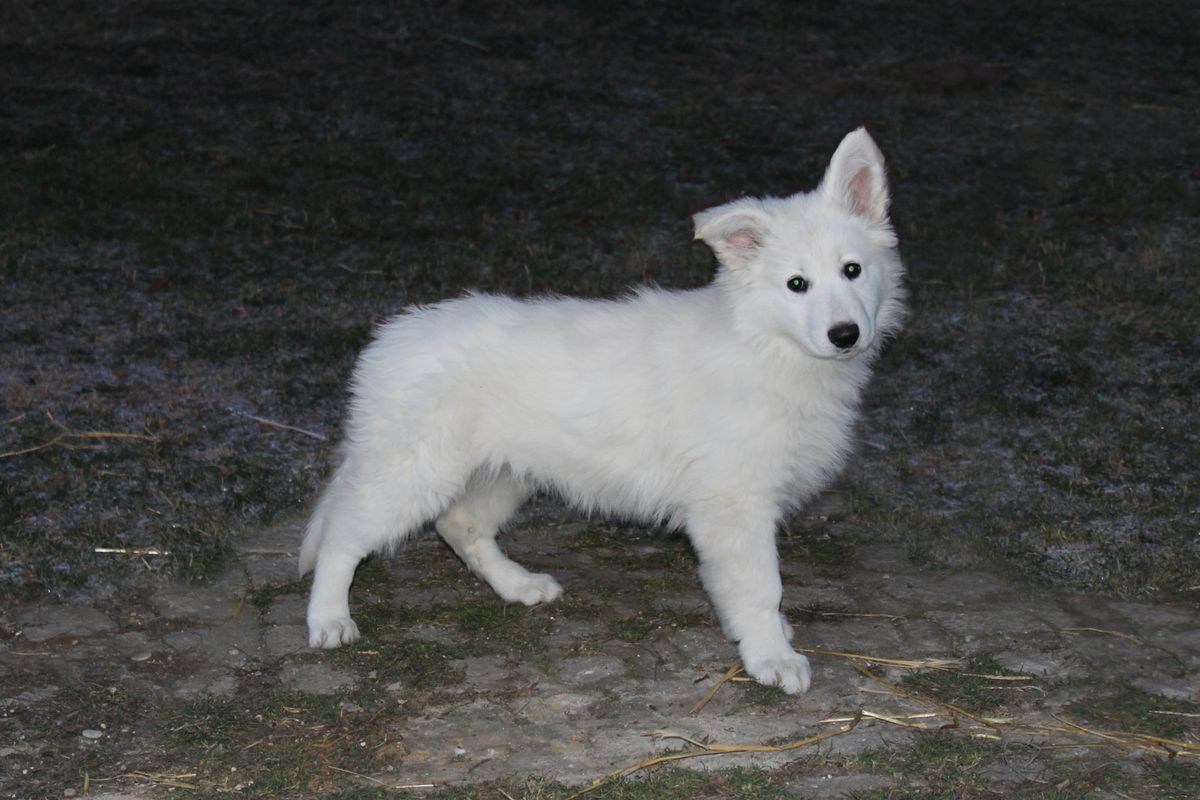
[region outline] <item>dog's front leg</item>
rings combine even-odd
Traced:
[[[807,691],[811,681],[811,670],[807,659],[794,651],[789,643],[791,630],[780,613],[782,590],[775,539],[776,517],[774,509],[741,502],[731,502],[716,506],[708,504],[689,513],[687,530],[699,557],[701,578],[729,638],[737,642],[745,671],[760,683],[779,686],[789,694]]]

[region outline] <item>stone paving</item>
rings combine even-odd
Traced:
[[[709,613],[680,539],[640,532],[622,549],[619,531],[597,543],[594,525],[551,512],[532,526],[519,525],[504,541],[516,560],[559,577],[567,593],[566,602],[521,613],[522,637],[498,638],[455,624],[456,613],[509,613],[433,538],[422,539],[395,557],[373,562],[377,575],[356,587],[354,605],[375,602],[356,654],[313,652],[305,647],[305,584],[293,580],[300,523],[285,523],[246,538],[232,567],[206,585],[167,583],[151,593],[90,605],[47,602],[9,607],[0,614],[0,797],[79,796],[85,783],[70,760],[107,750],[115,767],[131,775],[152,773],[156,758],[170,758],[176,772],[197,770],[161,741],[176,705],[236,698],[276,690],[339,701],[338,715],[371,717],[371,731],[383,730],[392,755],[365,779],[394,785],[475,783],[536,774],[577,786],[681,742],[646,738],[644,731],[667,729],[705,742],[754,743],[791,741],[827,731],[862,708],[885,716],[931,711],[930,707],[888,691],[843,657],[812,654],[813,689],[796,698],[727,683],[699,713],[689,712],[737,658]],[[1000,714],[1025,726],[997,733],[1001,739],[1036,741],[1036,725],[1051,726],[1086,698],[1131,687],[1175,706],[1200,703],[1200,629],[1195,608],[1063,593],[982,571],[930,571],[912,565],[897,545],[859,546],[851,564],[834,577],[810,561],[785,563],[786,603],[801,647],[905,659],[980,659],[1028,678],[995,685],[1005,693]],[[797,752],[724,755],[680,762],[703,770],[741,765],[776,768],[807,756],[844,761],[869,750],[908,746],[919,733],[899,725],[865,719],[852,731]],[[837,775],[805,774],[787,785],[799,797],[837,797],[894,786],[896,777],[860,769]],[[172,788],[133,778],[87,787],[95,798],[166,796]],[[404,654],[424,647],[450,654],[429,673],[410,672]],[[141,697],[142,716],[121,718],[118,705],[85,702],[96,694]],[[1028,769],[1053,771],[1055,759],[1087,756],[1090,744],[1068,736],[1070,747]],[[1028,779],[1015,766],[991,763],[997,784]],[[890,683],[903,681],[909,669],[873,665],[873,674]],[[1137,761],[1146,752],[1114,749],[1105,758]]]

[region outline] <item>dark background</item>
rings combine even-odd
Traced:
[[[865,123],[889,158],[895,217],[912,280],[914,319],[882,362],[861,430],[865,446],[835,493],[827,525],[793,524],[786,535],[838,541],[897,540],[930,568],[995,560],[1054,583],[1129,596],[1198,595],[1200,560],[1197,490],[1200,338],[1196,270],[1200,176],[1200,14],[1191,2],[815,3],[287,3],[5,3],[0,26],[0,591],[20,595],[116,592],[166,572],[202,578],[218,566],[237,531],[305,510],[329,465],[354,356],[377,321],[402,307],[471,289],[611,295],[644,280],[681,288],[709,280],[713,258],[691,239],[690,213],[743,194],[780,194],[813,187],[842,134]],[[169,556],[95,554],[95,548],[158,548]]]

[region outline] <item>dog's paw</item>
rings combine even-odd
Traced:
[[[528,606],[551,602],[562,596],[563,592],[562,588],[552,576],[545,574],[526,573],[503,587],[503,591],[497,590],[503,599],[509,602],[518,602]]]
[[[792,652],[790,655],[772,658],[750,659],[744,663],[745,671],[758,682],[770,686],[777,686],[789,694],[805,693],[811,685],[811,668],[805,656]]]
[[[348,616],[344,617],[322,620],[316,620],[310,619],[308,623],[309,633],[309,647],[316,649],[331,649],[356,641],[360,636],[356,623]]]

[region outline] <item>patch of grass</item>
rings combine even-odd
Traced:
[[[635,581],[638,591],[648,595],[666,595],[694,590],[699,583],[699,578],[695,571],[695,558],[689,558],[688,569],[684,569],[661,572],[655,572],[649,575],[637,576]]]
[[[706,612],[686,614],[670,610],[663,609],[655,611],[646,611],[608,621],[607,628],[601,638],[605,636],[633,643],[645,641],[657,631],[668,628],[684,628],[712,624]]]
[[[972,797],[984,787],[978,773],[979,769],[998,755],[998,748],[992,745],[977,743],[965,737],[947,732],[918,734],[911,747],[871,751],[862,754],[850,763],[850,767],[864,766],[874,772],[887,771],[896,777],[899,785],[893,788],[869,790],[860,795],[865,800],[884,800],[889,797],[904,800],[935,800]],[[908,778],[919,778],[923,785],[918,788],[903,785]]]
[[[203,751],[210,752],[218,748],[226,748],[246,734],[248,728],[257,726],[252,724],[253,718],[249,711],[231,700],[222,698],[218,699],[205,698],[183,704],[177,709],[165,731],[166,740],[178,745],[197,748]]]
[[[279,583],[261,584],[254,587],[247,596],[247,602],[261,615],[267,614],[276,599],[286,595],[305,595],[309,589],[307,579],[298,579]]]
[[[506,603],[498,598],[489,596],[481,599],[467,599],[458,604],[436,604],[427,608],[395,603],[378,603],[370,607],[367,616],[371,625],[396,630],[419,624],[453,631],[455,639],[460,640],[464,651],[477,655],[533,648],[554,628],[554,606],[528,607],[523,605]]]
[[[1012,687],[1005,682],[990,681],[980,675],[1009,676],[1018,674],[998,665],[989,655],[976,655],[963,670],[929,670],[910,673],[899,684],[914,693],[957,706],[973,713],[990,713],[1004,707],[1011,696]]]
[[[261,797],[294,796],[299,786],[330,783],[329,763],[351,770],[372,770],[380,767],[372,761],[372,752],[360,744],[366,739],[378,744],[386,737],[382,724],[372,715],[344,711],[341,698],[267,691],[243,691],[234,697],[196,700],[182,705],[162,725],[163,742],[175,749],[200,773],[196,782],[207,788],[198,793],[182,790],[183,797],[202,797],[232,791],[237,784],[244,796]]]
[[[626,642],[635,643],[645,641],[656,630],[661,626],[658,620],[652,615],[639,613],[610,623],[608,633],[616,638]]]
[[[775,686],[766,686],[755,681],[744,685],[745,689],[742,695],[745,702],[753,706],[766,707],[774,707],[782,704],[789,700],[790,696],[780,688]]]
[[[855,564],[857,559],[856,544],[839,537],[835,538],[826,534],[812,537],[802,536],[781,536],[779,540],[780,558],[805,562],[813,565],[819,575],[833,579],[844,578]]]
[[[554,624],[549,607],[527,607],[523,605],[505,603],[497,599],[470,601],[454,607],[439,607],[436,612],[437,617],[451,620],[459,632],[463,634],[479,649],[490,651],[497,649],[526,651],[539,648],[542,640],[551,630]]]
[[[611,782],[588,795],[599,800],[695,800],[699,798],[730,798],[734,800],[775,800],[792,796],[783,790],[777,777],[764,770],[749,768],[721,769],[703,772],[674,768],[662,768],[649,773]],[[425,795],[433,800],[489,800],[506,795],[524,800],[562,800],[577,790],[542,778],[532,778],[518,784],[506,783],[488,783],[438,788]],[[394,796],[394,792],[382,788],[365,786],[348,789],[343,788],[326,796],[343,800],[366,800]]]
[[[650,773],[616,781],[601,788],[591,795],[604,800],[691,800],[708,797],[733,798],[737,800],[771,800],[790,796],[781,787],[778,777],[764,770],[751,768],[714,769],[710,772],[705,772],[674,768],[655,769]]]
[[[1152,782],[1159,794],[1157,796],[1163,800],[1191,800],[1191,798],[1200,797],[1200,764],[1177,761],[1159,761],[1146,765],[1148,782]],[[1136,786],[1128,785],[1127,788],[1136,791]]]
[[[1194,734],[1196,726],[1188,717],[1181,715],[1200,713],[1200,704],[1167,698],[1145,692],[1130,686],[1123,686],[1114,691],[1094,693],[1069,705],[1067,709],[1072,719],[1085,719],[1091,727],[1178,739]]]
[[[954,781],[961,781],[995,755],[995,747],[988,745],[978,744],[965,737],[952,734],[922,734],[917,737],[911,750],[905,753],[901,762],[896,765],[902,774],[933,776]]]
[[[376,671],[380,681],[385,684],[398,680],[414,690],[423,691],[433,690],[459,682],[462,677],[461,671],[452,668],[450,662],[480,654],[475,648],[468,645],[449,643],[406,637],[368,637],[330,652],[330,657],[338,662]]]

